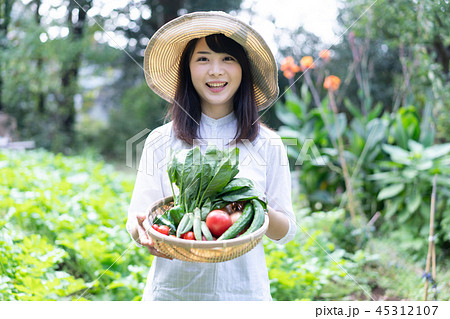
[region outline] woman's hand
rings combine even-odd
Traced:
[[[164,258],[172,260],[170,257],[160,252],[155,248],[151,238],[148,235],[143,224],[144,221],[146,217],[145,215],[137,214],[136,216],[138,224],[137,227],[137,231],[138,237],[137,242],[146,247],[150,253],[151,254],[155,256]]]

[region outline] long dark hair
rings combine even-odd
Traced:
[[[237,143],[245,139],[252,141],[256,138],[259,132],[259,124],[257,108],[255,102],[250,64],[247,54],[242,46],[235,41],[222,34],[215,34],[205,37],[207,45],[213,51],[217,53],[227,53],[234,57],[240,65],[242,70],[242,78],[241,83],[233,98],[233,108],[237,121],[237,131],[233,142]],[[197,134],[198,124],[201,118],[201,108],[200,99],[192,83],[189,64],[195,48],[198,39],[192,39],[186,46],[182,54],[179,67],[178,78],[178,88],[175,97],[168,114],[170,114],[173,121],[173,127],[176,137],[192,145],[194,140],[198,138]]]

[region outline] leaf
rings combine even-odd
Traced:
[[[413,196],[413,197],[408,199],[407,202],[407,211],[411,214],[415,212],[419,207],[421,203],[422,199],[420,193],[417,191],[416,191]]]
[[[422,154],[421,153],[423,152],[424,146],[421,144],[415,141],[410,139],[409,141],[408,139],[408,146],[410,150],[416,153]]]
[[[254,188],[245,189],[241,189],[228,193],[221,197],[222,201],[232,202],[248,200],[256,198],[263,199],[264,196],[258,191]]]
[[[397,195],[404,190],[405,186],[405,184],[394,184],[382,189],[379,193],[376,199],[381,201],[386,199],[391,198]]]
[[[367,143],[369,148],[371,148],[385,138],[386,138],[387,134],[387,125],[386,121],[377,118],[372,120],[367,124],[367,128],[368,134],[366,143]]]
[[[177,185],[180,190],[180,202],[183,206],[189,203],[195,204],[196,195],[198,194],[198,188],[200,184],[200,176],[202,172],[201,167],[202,159],[199,147],[196,147],[191,149],[186,152],[181,152],[180,157],[177,156],[177,174],[179,174],[179,180],[177,180]],[[180,159],[184,160],[181,163]],[[179,171],[181,166],[181,172]]]
[[[356,107],[353,104],[348,98],[345,98],[344,100],[344,104],[348,111],[357,119],[363,119],[363,116],[360,110]]]
[[[212,203],[210,198],[208,198],[203,205],[201,209],[201,219],[204,220],[205,220],[208,214],[211,210]]]
[[[407,146],[407,142],[408,138],[407,137],[407,133],[403,125],[402,119],[400,114],[397,114],[396,118],[396,122],[394,128],[395,137],[397,144],[404,148],[408,147]]]
[[[213,158],[205,158],[204,162],[206,165],[215,166],[214,170],[211,173],[209,180],[206,184],[202,184],[202,192],[201,197],[200,204],[208,198],[211,198],[221,191],[229,182],[233,178],[237,175],[238,171],[238,163],[237,161],[239,152],[239,148],[233,148],[225,151],[226,157],[221,160],[217,166],[212,163]]]
[[[411,160],[409,158],[409,152],[397,146],[386,144],[382,144],[382,149],[391,156],[391,159],[395,162],[408,165],[411,164]]]
[[[412,180],[416,178],[419,172],[417,170],[413,169],[410,169],[408,168],[402,171],[402,175],[406,178]]]
[[[277,103],[275,107],[275,113],[278,119],[283,123],[289,126],[293,127],[297,127],[301,125],[301,122],[297,116],[291,112],[289,112],[283,104],[279,103]]]
[[[377,119],[379,117],[383,110],[383,104],[382,102],[378,102],[373,109],[369,112],[368,119],[370,120]]]
[[[402,200],[401,198],[398,198],[393,201],[389,201],[389,202],[385,211],[385,218],[388,219],[389,219],[397,212]]]
[[[429,159],[432,160],[450,153],[450,143],[446,143],[444,144],[440,144],[431,146],[426,148],[423,152],[423,158]]]
[[[330,127],[331,132],[329,132],[331,137],[331,138],[336,139],[344,133],[347,128],[347,119],[345,114],[344,113],[340,113],[338,114],[337,115],[337,123],[333,122]]]
[[[427,170],[433,167],[433,162],[430,160],[426,161],[423,161],[417,164],[416,167],[419,170]]]
[[[252,181],[247,178],[241,177],[239,178],[235,178],[230,181],[225,187],[217,196],[219,196],[228,192],[234,191],[241,188],[251,188],[254,186]]]

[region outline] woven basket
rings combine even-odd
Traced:
[[[266,213],[264,223],[259,229],[252,233],[232,239],[220,241],[205,241],[187,240],[165,235],[158,232],[151,227],[154,218],[162,214],[173,206],[173,197],[171,196],[158,201],[151,206],[148,217],[144,223],[145,229],[153,241],[155,248],[162,253],[176,259],[191,262],[216,263],[234,259],[246,253],[255,247],[260,241],[267,230],[269,222],[269,219]]]

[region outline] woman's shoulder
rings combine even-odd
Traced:
[[[172,135],[172,133],[173,121],[170,121],[152,130],[152,132],[153,132],[165,135]]]
[[[281,140],[281,138],[277,132],[266,124],[261,122],[260,124],[260,128],[259,137],[265,139],[270,139]]]

